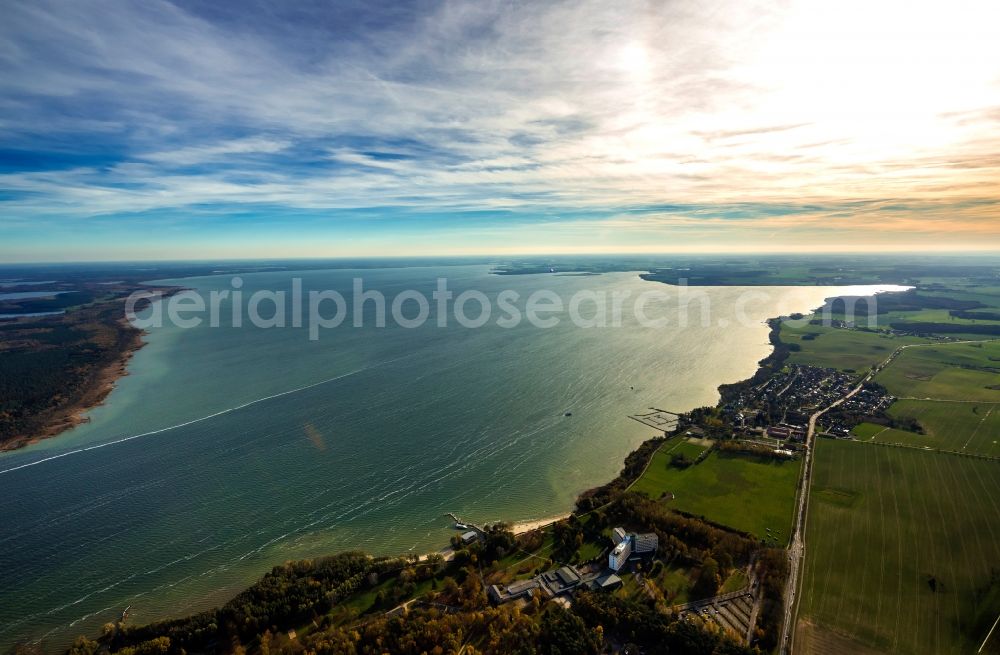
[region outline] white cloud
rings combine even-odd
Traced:
[[[731,1],[710,3],[578,3],[510,5],[449,2],[416,22],[349,39],[349,30],[323,41],[302,43],[208,22],[165,2],[39,2],[12,6],[0,34],[0,56],[4,69],[0,119],[5,130],[24,139],[41,129],[93,135],[103,128],[122,140],[123,162],[113,166],[0,175],[0,186],[19,192],[0,215],[93,215],[230,203],[235,206],[265,204],[317,210],[392,205],[421,209],[454,210],[501,207],[533,211],[605,210],[659,203],[839,202],[901,198],[925,203],[999,197],[1000,185],[1000,42],[996,2],[970,0],[945,7],[939,3],[795,0],[781,4]],[[286,158],[313,143],[340,167],[288,167]],[[403,158],[381,158],[352,143],[358,138],[405,150]],[[225,164],[195,175],[170,169],[198,164]],[[993,220],[981,210],[962,210],[970,222]],[[253,175],[240,175],[247,158],[254,158]],[[655,221],[643,217],[627,225],[656,227]],[[267,156],[278,154],[283,164],[267,168]]]

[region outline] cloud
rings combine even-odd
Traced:
[[[248,155],[272,154],[280,152],[292,144],[288,141],[252,137],[231,140],[210,144],[188,146],[173,150],[168,150],[136,155],[136,159],[142,161],[150,161],[170,165],[189,165],[227,162]]]
[[[32,218],[42,225],[148,213],[188,216],[257,210],[293,221],[304,212],[319,212],[332,224],[343,213],[376,208],[437,228],[443,215],[465,216],[484,209],[503,209],[498,225],[559,217],[587,229],[598,215],[610,227],[636,232],[700,227],[733,238],[734,211],[744,224],[817,234],[831,231],[933,237],[947,217],[998,245],[994,199],[1000,196],[1000,44],[988,28],[1000,18],[993,2],[972,0],[947,13],[934,3],[838,3],[835,11],[817,0],[782,3],[446,3],[426,5],[195,3],[40,0],[8,6],[0,33],[0,147],[45,155],[51,166],[4,167],[0,176],[0,228]],[[636,210],[671,204],[694,208],[680,224],[678,214]]]

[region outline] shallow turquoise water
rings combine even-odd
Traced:
[[[565,320],[554,328],[437,327],[434,314],[423,328],[341,326],[310,342],[305,329],[155,328],[107,403],[91,412],[91,422],[65,435],[0,458],[0,647],[39,639],[48,650],[62,649],[75,634],[94,633],[129,604],[138,623],[183,614],[222,602],[277,562],[355,548],[377,553],[437,550],[451,534],[445,511],[476,521],[532,519],[569,511],[576,493],[615,476],[626,453],[655,432],[626,417],[653,406],[679,411],[716,402],[718,383],[746,378],[769,350],[764,317],[818,306],[831,288],[754,289],[771,297],[749,305],[750,323],[741,326],[728,319],[743,289],[706,289],[714,311],[709,325],[644,329],[628,311],[620,328],[578,329]],[[353,276],[390,296],[410,287],[430,295],[439,276],[446,276],[453,291],[477,288],[492,297],[501,290],[551,289],[566,298],[579,289],[640,292],[670,287],[642,281],[633,273],[592,276],[493,276],[478,266],[351,271],[311,271],[299,273],[306,289],[337,288],[349,296]],[[244,275],[244,291],[290,288],[290,272]],[[186,279],[178,283],[203,291],[229,288],[229,276]]]

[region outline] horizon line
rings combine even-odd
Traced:
[[[918,249],[914,250],[850,250],[804,251],[777,250],[765,251],[749,250],[683,251],[679,252],[659,251],[620,251],[616,252],[570,251],[543,252],[414,254],[380,255],[281,256],[239,257],[180,258],[104,259],[8,261],[0,261],[0,267],[55,265],[160,263],[266,262],[304,262],[378,260],[437,260],[460,259],[534,258],[545,257],[561,258],[570,257],[684,257],[717,256],[729,257],[748,256],[766,257],[781,256],[808,256],[819,257],[850,256],[873,257],[885,255],[897,256],[914,255],[941,257],[963,255],[978,257],[1000,256],[1000,249]]]

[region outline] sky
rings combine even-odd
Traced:
[[[0,0],[0,262],[80,260],[568,253],[1000,250],[1000,4],[993,0],[844,0],[551,2],[187,1]]]

